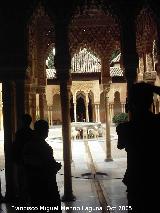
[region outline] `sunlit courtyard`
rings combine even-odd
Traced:
[[[54,155],[55,159],[63,159],[63,150],[62,131],[62,126],[60,125],[55,125],[51,127],[50,126],[48,138],[46,140],[48,144],[52,147],[54,151]],[[126,152],[123,150],[118,150],[117,147],[117,138],[116,127],[113,125],[112,124],[110,128],[111,138],[111,151],[112,157],[113,159],[122,158],[126,158]],[[0,132],[0,169],[4,169],[5,165],[4,164],[5,160],[4,159],[4,133],[2,129]],[[102,123],[102,134],[98,137],[95,138],[93,137],[88,138],[88,141],[95,142],[96,140],[105,151],[105,124],[103,125]],[[82,143],[84,142],[83,138],[73,138],[72,136],[72,144],[74,144],[77,146]],[[74,152],[74,150],[71,151]]]

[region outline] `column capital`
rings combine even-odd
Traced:
[[[89,103],[89,99],[88,94],[90,93],[86,92],[85,93],[85,100],[87,105]]]
[[[37,89],[37,93],[41,94],[45,94],[45,86],[38,86]]]
[[[110,87],[111,83],[107,83],[109,84],[103,84],[103,91],[108,94],[110,90]]]
[[[76,104],[76,93],[73,93],[73,103]]]

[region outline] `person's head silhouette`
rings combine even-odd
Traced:
[[[132,110],[136,109],[143,110],[148,110],[150,108],[153,101],[153,91],[152,91],[150,86],[147,86],[149,85],[143,82],[139,83],[133,84],[132,89],[131,87],[130,100],[130,105]]]
[[[153,93],[155,93],[160,94],[160,87],[155,86],[148,83],[143,82],[139,82],[132,85],[130,93],[129,107],[131,111],[146,111],[150,109],[153,102]]]
[[[41,119],[37,121],[36,121],[34,125],[34,129],[37,135],[42,138],[45,139],[48,137],[48,133],[49,127],[48,122],[42,119]]]
[[[23,117],[21,118],[22,122],[22,126],[27,128],[28,127],[29,127],[32,121],[32,117],[28,114],[27,113],[21,116]]]

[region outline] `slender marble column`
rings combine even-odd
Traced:
[[[84,97],[86,97],[85,101],[86,113],[86,122],[89,122],[89,118],[88,109],[88,105],[89,101],[88,97],[88,93],[84,94],[87,95]]]
[[[51,106],[51,126],[53,126],[53,106]]]
[[[74,121],[77,122],[77,118],[76,109],[76,103],[74,103]]]
[[[108,85],[104,85],[104,94],[105,110],[106,126],[106,158],[105,160],[106,162],[113,161],[111,153],[111,142],[110,129],[109,114],[109,110],[108,93],[110,89],[110,86]]]
[[[93,105],[95,106],[95,119],[96,123],[98,119],[97,113],[98,115],[97,110],[97,104]]]
[[[97,122],[100,122],[100,110],[99,112],[100,108],[99,110],[99,104],[97,104]]]
[[[1,95],[2,91],[0,89],[0,130],[4,129],[3,128],[2,121],[3,117],[2,108],[2,93]]]

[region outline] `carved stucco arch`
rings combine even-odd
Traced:
[[[28,24],[29,38],[29,53],[28,60],[30,61],[31,67],[31,75],[35,75],[32,77],[38,79],[36,81],[38,85],[44,85],[45,87],[46,77],[46,73],[44,68],[42,67],[45,67],[45,63],[47,52],[50,46],[53,44],[54,40],[54,26],[44,8],[41,3],[39,3],[36,8],[35,8]],[[32,72],[32,66],[36,67],[34,72]]]
[[[106,10],[104,13],[104,8],[98,8],[94,2],[93,0],[92,3],[90,7],[86,7],[85,4],[82,12],[80,12],[80,9],[75,11],[75,13],[73,17],[69,32],[71,54],[72,54],[76,51],[77,47],[79,44],[82,46],[86,44],[94,49],[95,52],[102,56],[108,53],[110,48],[114,49],[114,46],[119,46],[120,37],[120,33],[119,26],[118,22],[114,16]]]

